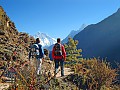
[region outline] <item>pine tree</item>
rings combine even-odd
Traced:
[[[68,39],[68,43],[66,44],[64,44],[67,56],[66,58],[66,62],[72,63],[76,63],[80,61],[82,59],[82,55],[80,54],[82,51],[82,49],[77,49],[78,41],[77,40],[73,40],[73,39],[69,37]]]

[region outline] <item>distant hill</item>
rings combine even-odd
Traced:
[[[83,30],[76,35],[75,34],[74,39],[79,41],[78,48],[80,48],[84,51],[82,53],[83,57],[87,58],[96,57],[106,58],[112,62],[116,61],[120,63],[120,9],[117,9],[119,10],[110,16],[106,18],[100,22],[96,24],[92,24],[88,26]]]

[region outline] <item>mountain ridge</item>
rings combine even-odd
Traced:
[[[109,16],[103,20],[95,24],[88,25],[86,28],[74,36],[74,39],[79,41],[78,48],[82,48],[83,50],[82,55],[83,53],[83,57],[88,58],[97,57],[106,58],[111,61],[115,61],[113,60],[119,61],[120,57],[120,54],[118,57],[118,53],[120,53],[120,51],[117,50],[120,50],[120,41],[119,37],[120,33],[120,10],[118,10],[118,11]]]

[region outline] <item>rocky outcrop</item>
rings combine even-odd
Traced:
[[[29,46],[30,42],[34,41],[34,38],[28,35],[27,33],[19,32],[18,31],[14,23],[14,22],[11,21],[9,17],[8,17],[6,13],[0,5],[0,62],[4,60],[7,60],[5,61],[12,59],[12,56],[15,56],[16,58],[16,60],[23,60],[27,59],[24,57],[28,56]]]

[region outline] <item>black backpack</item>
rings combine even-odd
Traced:
[[[57,42],[54,46],[54,52],[55,56],[62,56],[62,45],[58,43]]]

